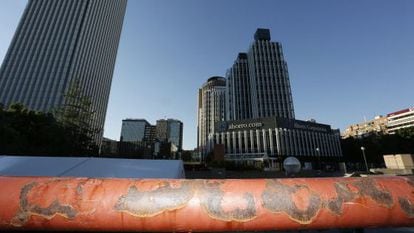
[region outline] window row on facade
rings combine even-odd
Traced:
[[[330,133],[304,130],[279,128],[274,128],[272,129],[240,130],[241,131],[223,132],[210,134],[208,144],[209,149],[211,152],[216,144],[220,144],[224,145],[226,155],[247,154],[265,154],[272,157],[283,156],[341,156],[342,154],[340,145],[339,136],[331,132]]]

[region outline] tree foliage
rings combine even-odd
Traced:
[[[91,98],[82,94],[82,91],[80,87],[79,81],[77,79],[73,81],[65,95],[65,102],[63,106],[55,111],[55,115],[59,124],[60,122],[67,132],[74,140],[79,148],[82,148],[87,151],[98,151],[96,144],[95,146],[95,141],[94,137],[100,130],[91,126],[95,116],[95,111],[93,111],[92,106]]]
[[[404,128],[400,129],[397,131],[397,135],[398,135],[402,138],[410,140],[414,139],[414,127],[410,127],[408,128]]]
[[[342,139],[341,143],[344,157],[344,160],[348,162],[362,162],[362,154],[361,147],[365,147],[365,152],[368,163],[373,163],[379,165],[384,164],[383,155],[390,154],[400,154],[409,153],[414,154],[414,128],[408,128],[399,131],[395,134],[389,135],[377,135],[373,134],[366,137],[360,138],[352,138]]]
[[[79,143],[74,139],[69,130],[57,121],[53,114],[30,111],[20,104],[12,104],[7,110],[3,109],[0,110],[0,154],[17,155],[35,155],[60,156],[64,155],[68,156],[91,155],[91,151],[87,150],[83,147],[79,147]]]
[[[181,159],[184,161],[191,161],[192,159],[192,151],[183,150],[181,155]]]
[[[95,143],[93,137],[97,131],[90,127],[90,123],[94,116],[94,112],[91,109],[91,103],[89,98],[81,95],[79,87],[76,83],[69,90],[65,96],[65,100],[66,104],[61,108],[57,110],[54,114],[50,113],[37,112],[29,110],[21,104],[13,104],[7,110],[0,106],[0,154],[17,155],[35,155],[58,156],[93,156],[98,154],[98,148]]]

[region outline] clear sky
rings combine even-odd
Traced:
[[[257,27],[262,27],[271,29],[272,40],[281,41],[289,68],[296,118],[305,119],[313,118],[322,123],[326,123],[342,130],[348,125],[379,115],[414,106],[414,0],[317,0],[311,1],[237,0],[129,0],[115,68],[105,126],[105,137],[119,140],[122,118],[145,118],[152,123],[161,118],[175,118],[184,122],[184,148],[191,149],[196,146],[197,104],[197,90],[210,76],[223,75],[232,64],[238,52],[247,51]],[[25,5],[26,0],[1,0],[0,5],[0,58],[2,62]]]

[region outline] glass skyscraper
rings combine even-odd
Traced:
[[[254,37],[254,41],[251,45],[247,53],[240,53],[233,65],[228,71],[226,76],[228,81],[227,88],[227,120],[236,120],[267,117],[280,117],[292,119],[295,117],[291,90],[287,64],[284,58],[281,43],[271,41],[270,29],[257,29]]]
[[[202,149],[201,151],[204,156],[214,152],[215,148],[219,145],[217,153],[224,148],[224,159],[228,161],[259,161],[272,160],[272,167],[276,166],[273,162],[277,159],[280,163],[284,157],[295,156],[307,157],[312,156],[338,157],[342,155],[339,136],[339,130],[332,129],[330,125],[318,123],[314,121],[303,121],[295,119],[293,102],[287,64],[283,54],[281,42],[271,41],[270,30],[258,28],[254,36],[254,40],[246,53],[239,53],[231,68],[226,71],[226,79],[221,80],[224,87],[220,86],[220,91],[225,91],[225,96],[226,120],[221,120],[221,115],[217,116],[214,112],[219,112],[222,108],[216,101],[210,100],[208,94],[200,98],[205,102],[199,102],[199,106],[205,106],[206,109],[214,107],[214,111],[200,111],[205,109],[199,107],[199,140]],[[217,93],[222,93],[215,90],[213,93],[220,97]]]
[[[246,53],[239,53],[237,58],[232,67],[228,69],[226,74],[227,82],[226,96],[227,120],[233,120],[248,119],[252,118],[252,112],[250,84],[249,67],[248,61]]]
[[[91,126],[102,130],[96,137],[99,142],[102,135],[112,78],[127,1],[123,0],[29,0],[10,46],[0,69],[0,103],[8,106],[13,103],[21,103],[32,110],[47,112],[60,107],[65,103],[64,95],[75,80],[81,88],[82,95],[90,97],[92,104],[92,110],[96,112]]]

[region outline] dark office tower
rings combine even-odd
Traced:
[[[0,69],[0,102],[7,106],[18,101],[33,110],[46,112],[51,111],[65,104],[64,94],[73,83],[77,82],[83,95],[91,98],[92,108],[96,113],[91,126],[102,130],[96,136],[97,142],[101,139],[116,57],[127,1],[119,0],[29,0],[13,39]]]
[[[251,101],[249,73],[247,55],[246,53],[239,53],[237,58],[232,67],[227,71],[226,75],[227,81],[226,98],[227,116],[227,120],[235,120],[248,119],[252,117],[252,107],[250,103]]]
[[[149,126],[151,126],[149,122],[144,119],[124,119],[126,120],[122,120],[122,124],[120,141],[125,142],[142,142],[150,136],[153,129]]]
[[[183,124],[181,121],[174,119],[161,119],[156,121],[155,137],[158,141],[162,142],[166,142],[173,143],[177,148],[180,152],[182,150],[183,134]]]
[[[250,47],[248,53],[249,75],[250,76],[252,116],[253,118],[270,117],[282,117],[292,119],[294,118],[294,110],[288,72],[287,64],[283,56],[282,45],[278,42],[272,42],[269,29],[257,29],[254,38],[255,40]]]

